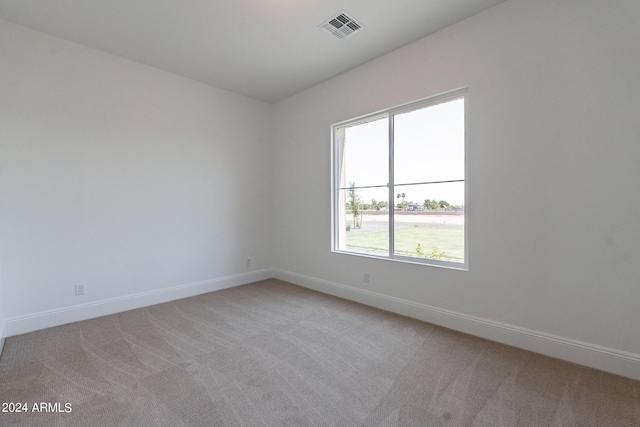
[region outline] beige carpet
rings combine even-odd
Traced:
[[[452,331],[315,292],[273,279],[159,305],[8,338],[0,364],[0,402],[27,402],[27,413],[0,413],[0,425],[48,426],[65,425],[90,426],[126,425],[145,426],[511,426],[640,426],[640,383]],[[49,412],[33,412],[33,405],[43,403]]]

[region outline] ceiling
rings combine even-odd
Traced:
[[[0,18],[30,28],[244,95],[271,103],[276,102],[402,46],[496,5],[504,0],[203,0],[0,0]],[[341,41],[318,27],[343,10],[362,24],[364,28]]]

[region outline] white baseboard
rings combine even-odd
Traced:
[[[11,336],[60,325],[89,319],[166,302],[223,289],[273,278],[273,270],[269,268],[257,271],[191,283],[168,288],[128,295],[120,297],[83,304],[6,319],[4,336]]]
[[[321,292],[333,295],[487,339],[630,378],[640,381],[640,355],[532,330],[476,317],[382,294],[279,269],[264,269],[258,271],[202,281],[158,290],[130,295],[12,318],[6,319],[3,326],[0,321],[0,355],[6,337],[152,305],[272,278],[278,279]]]
[[[347,299],[473,335],[534,352],[630,378],[640,381],[640,355],[523,328],[426,305],[332,282],[279,269],[273,269],[275,278],[318,291]]]

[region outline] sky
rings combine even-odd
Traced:
[[[464,183],[428,184],[416,184],[437,181],[465,180],[465,142],[464,97],[412,111],[394,115],[394,171],[396,187],[393,194],[405,193],[404,201],[422,204],[427,199],[445,200],[454,205],[464,205]],[[389,173],[388,154],[388,117],[383,117],[378,119],[346,128],[345,137],[346,185],[354,181],[356,187],[380,185],[384,188],[358,189],[357,193],[363,202],[369,203],[373,197],[378,201],[389,199],[387,186]],[[394,205],[403,200],[394,197]]]

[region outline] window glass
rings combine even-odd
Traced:
[[[466,231],[466,166],[465,91],[458,91],[388,110],[369,117],[357,119],[333,126],[333,250],[342,252],[466,269],[467,262]]]

